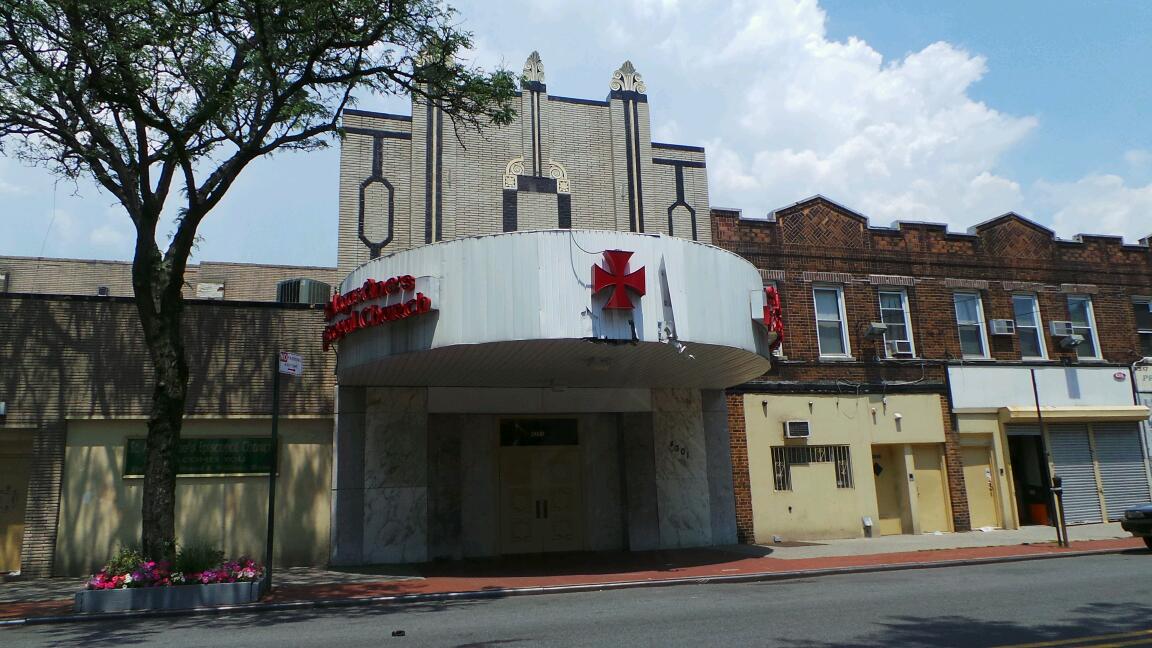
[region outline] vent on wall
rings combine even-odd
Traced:
[[[785,438],[810,438],[810,423],[806,420],[789,420],[784,422],[784,433]]]
[[[107,285],[102,285],[97,287],[96,292],[97,296],[106,297],[110,296],[110,289]]]
[[[327,302],[333,291],[329,284],[316,280],[304,278],[297,278],[280,281],[277,285],[277,301],[281,303],[291,303],[318,304]]]

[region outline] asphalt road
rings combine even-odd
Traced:
[[[1029,648],[1152,645],[1152,553],[1135,551],[1124,554],[975,566],[889,572],[751,584],[677,586],[592,593],[547,595],[412,606],[377,606],[278,613],[150,619],[113,623],[80,623],[0,629],[0,646],[79,645],[187,647],[191,646],[323,646],[346,648],[362,646],[814,646],[999,646],[1028,644]]]

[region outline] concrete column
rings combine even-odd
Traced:
[[[428,422],[427,388],[367,388],[364,445],[364,479],[363,558],[366,563],[405,563],[426,561],[428,557]]]
[[[333,462],[331,521],[331,565],[354,565],[363,563],[364,459],[365,387],[337,387]]]
[[[701,391],[703,424],[707,456],[707,472],[711,519],[712,545],[737,544],[736,516],[730,441],[727,419],[728,413],[725,393],[721,390]]]
[[[654,389],[652,393],[653,451],[661,548],[704,546],[712,543],[712,525],[707,454],[700,391],[688,389]]]
[[[619,422],[621,432],[623,463],[626,515],[626,536],[628,549],[635,551],[661,548],[659,516],[656,487],[653,445],[653,417],[651,413],[626,413],[620,415]]]

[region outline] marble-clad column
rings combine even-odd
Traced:
[[[426,561],[428,556],[428,422],[427,388],[367,388],[364,447],[364,563],[402,563]]]
[[[657,505],[659,518],[660,544],[662,548],[701,546],[712,544],[712,524],[710,494],[708,475],[708,454],[705,440],[700,391],[689,389],[652,389],[653,444]]]
[[[334,565],[354,565],[363,563],[364,475],[365,388],[340,386],[337,392],[337,414],[335,424],[333,485],[330,532],[331,536],[331,552],[330,563]]]
[[[660,530],[654,469],[653,434],[653,415],[648,412],[635,413],[624,413],[619,415],[624,492],[624,505],[627,511],[625,533],[627,548],[633,552],[660,548]]]
[[[725,395],[722,390],[701,391],[704,433],[707,452],[707,465],[713,545],[737,544],[737,540],[733,476],[727,418],[728,413]]]

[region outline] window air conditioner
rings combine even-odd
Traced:
[[[810,438],[810,423],[806,420],[789,420],[784,422],[784,426],[785,438]]]
[[[1073,322],[1069,321],[1050,321],[1050,331],[1052,336],[1063,337],[1074,335],[1074,329]]]
[[[991,322],[991,333],[994,335],[1011,335],[1015,334],[1016,329],[1014,320],[1008,319],[993,319]]]
[[[909,356],[913,354],[913,346],[911,341],[903,340],[895,340],[886,342],[886,346],[889,356],[907,355]]]

